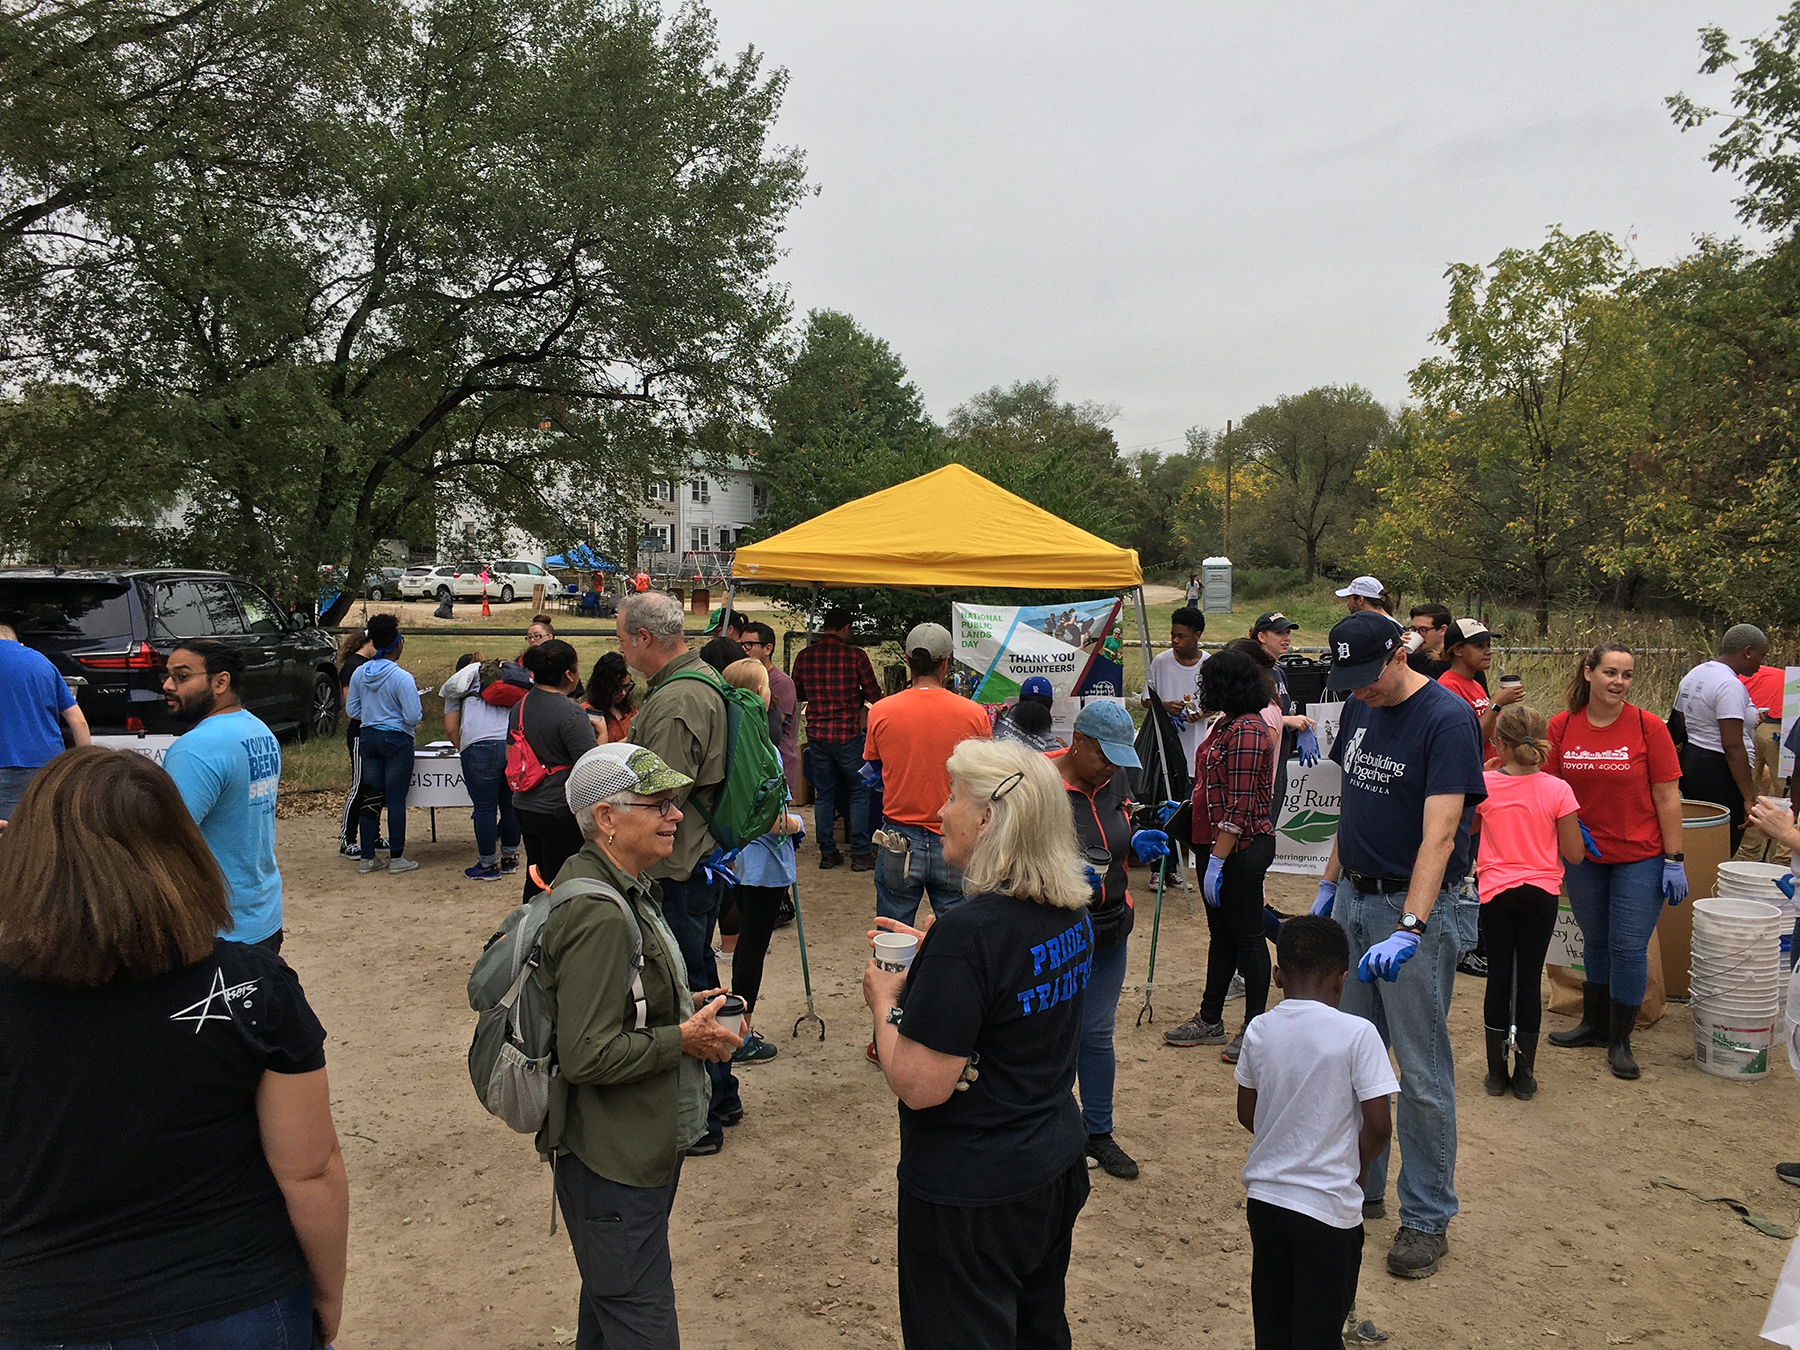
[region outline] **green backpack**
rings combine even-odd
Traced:
[[[680,679],[698,680],[716,691],[724,701],[727,720],[726,767],[715,804],[710,810],[700,802],[697,789],[686,803],[699,811],[715,841],[729,853],[770,831],[790,797],[779,754],[769,735],[767,709],[754,691],[733,687],[699,669],[684,669],[671,675],[665,685]]]

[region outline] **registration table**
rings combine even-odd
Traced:
[[[472,808],[472,802],[464,784],[459,753],[450,742],[434,742],[416,750],[407,799],[407,809],[426,809],[430,812],[432,839],[436,843],[435,810],[440,807]]]

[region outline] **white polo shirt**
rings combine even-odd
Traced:
[[[1755,729],[1760,716],[1746,688],[1730,667],[1715,659],[1696,666],[1681,680],[1675,705],[1684,715],[1689,743],[1697,748],[1722,753],[1719,723],[1721,719],[1741,719],[1743,739],[1747,755],[1755,762]]]

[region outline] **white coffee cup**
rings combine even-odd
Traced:
[[[910,968],[916,952],[918,940],[914,935],[888,932],[880,932],[874,938],[874,960],[878,968],[890,972],[903,972]]]
[[[745,1000],[734,994],[727,994],[723,1003],[715,1016],[716,1023],[734,1035],[741,1036],[744,1012],[747,1006]]]

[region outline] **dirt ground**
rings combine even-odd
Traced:
[[[1687,1012],[1679,1005],[1635,1042],[1644,1077],[1631,1085],[1609,1077],[1600,1051],[1544,1051],[1537,1100],[1490,1099],[1482,1092],[1481,981],[1459,979],[1452,1022],[1459,1084],[1459,1215],[1440,1274],[1422,1282],[1395,1281],[1384,1268],[1396,1220],[1370,1224],[1358,1310],[1391,1333],[1390,1346],[1753,1346],[1788,1245],[1750,1228],[1724,1207],[1651,1184],[1663,1176],[1706,1193],[1734,1195],[1774,1222],[1793,1225],[1800,1194],[1774,1179],[1773,1163],[1800,1155],[1800,1092],[1784,1063],[1760,1084],[1728,1084],[1694,1069]],[[466,978],[475,954],[519,895],[512,885],[471,883],[460,873],[474,858],[468,820],[440,810],[435,845],[423,811],[409,821],[416,873],[360,877],[333,847],[334,813],[284,821],[279,832],[290,960],[327,1028],[334,1101],[352,1188],[349,1291],[340,1347],[421,1350],[552,1346],[575,1328],[578,1281],[566,1236],[549,1234],[550,1177],[529,1143],[484,1113],[468,1085]],[[803,1005],[794,926],[776,933],[766,974],[762,1028],[780,1058],[739,1071],[747,1113],[720,1155],[686,1162],[672,1227],[680,1319],[689,1349],[899,1345],[894,1260],[896,1117],[893,1098],[862,1054],[870,1026],[858,992],[873,891],[869,875],[818,871],[811,843],[803,850],[800,888],[817,1004],[828,1036],[789,1036]],[[1235,1124],[1232,1076],[1214,1049],[1172,1050],[1157,1035],[1197,1005],[1207,937],[1179,891],[1165,896],[1153,1026],[1136,1027],[1150,942],[1151,890],[1133,874],[1140,913],[1120,1015],[1115,1135],[1144,1168],[1134,1183],[1099,1174],[1076,1231],[1068,1301],[1076,1346],[1250,1346],[1249,1249],[1238,1178],[1249,1137]],[[1271,877],[1275,903],[1297,913],[1314,892],[1307,879]]]

